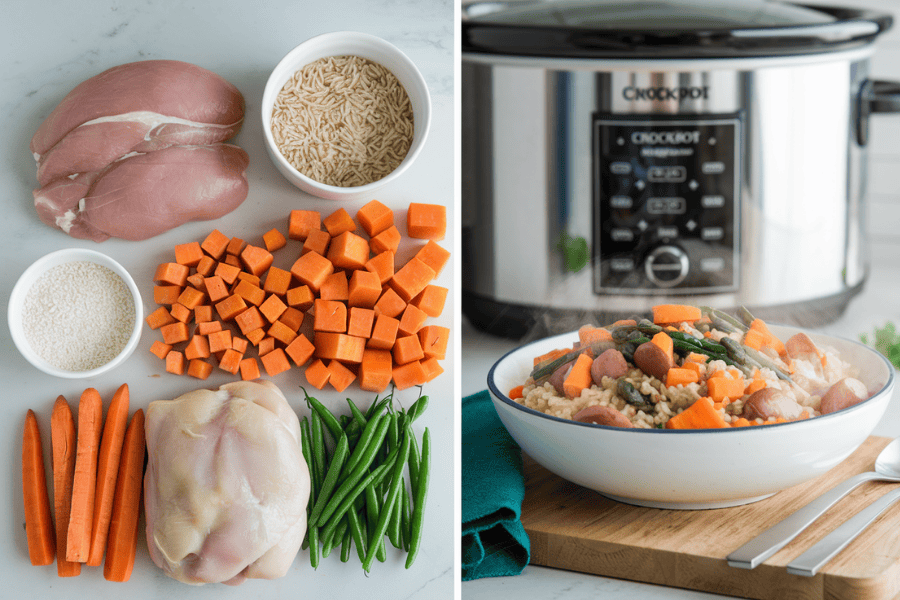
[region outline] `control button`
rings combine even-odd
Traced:
[[[687,275],[689,267],[688,257],[680,248],[666,245],[658,247],[649,254],[645,262],[645,271],[649,280],[660,287],[672,287],[682,282]]]
[[[708,241],[714,241],[723,239],[724,235],[724,230],[720,227],[706,227],[701,230],[701,239]]]
[[[697,227],[697,223],[693,220],[689,220],[685,225],[688,230],[692,231]]]
[[[631,197],[625,196],[612,196],[610,200],[610,207],[618,209],[630,209],[633,205],[633,201]]]
[[[646,230],[648,226],[648,223],[644,220],[642,220],[637,223],[637,227],[642,231]]]
[[[652,197],[647,199],[646,205],[647,211],[651,214],[665,214],[672,215],[683,214],[686,210],[686,202],[684,198],[676,197]]]
[[[701,204],[703,208],[719,208],[724,207],[725,203],[725,197],[721,195],[704,195],[701,199]]]
[[[700,260],[700,270],[704,272],[718,272],[724,270],[725,266],[725,262],[723,258],[719,257],[710,257],[708,258],[704,258]]]
[[[620,175],[626,175],[631,173],[631,164],[627,162],[614,162],[610,164],[610,170],[613,174]]]
[[[641,191],[645,188],[646,184],[643,180],[640,180],[636,181],[635,186],[639,191]]]
[[[630,272],[634,270],[635,266],[634,260],[630,258],[614,258],[609,261],[611,271],[624,272]]]
[[[648,168],[647,175],[647,179],[652,182],[665,182],[676,183],[685,181],[686,177],[686,168],[683,166],[653,166]]]
[[[694,180],[691,180],[688,185],[688,186],[692,191],[697,189],[699,186],[698,182]]]
[[[658,237],[663,238],[678,238],[678,228],[673,226],[667,226],[665,227],[659,227],[657,231]]]
[[[632,230],[625,228],[613,228],[610,232],[611,238],[613,241],[622,242],[629,242],[633,241],[634,237],[634,233]]]
[[[715,161],[713,162],[706,162],[701,165],[701,172],[704,174],[722,174],[725,170],[725,164],[720,161]]]

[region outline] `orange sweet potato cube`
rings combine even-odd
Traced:
[[[444,370],[440,365],[437,358],[433,357],[429,357],[419,362],[425,375],[425,382],[430,382],[444,372]]]
[[[212,354],[228,349],[232,348],[232,335],[230,330],[224,328],[224,330],[212,333],[207,336],[209,346],[209,350]]]
[[[263,355],[260,359],[267,374],[271,377],[279,374],[290,369],[290,364],[282,348],[275,348],[275,349]]]
[[[166,371],[173,374],[180,375],[184,374],[185,368],[185,355],[178,351],[172,350],[165,356]]]
[[[164,360],[166,356],[172,349],[172,345],[166,344],[158,340],[154,340],[150,348],[150,352],[159,358]]]
[[[228,321],[234,318],[248,308],[247,305],[242,297],[236,294],[233,294],[215,305],[217,312],[222,320]]]
[[[185,323],[187,323],[192,315],[192,311],[181,304],[177,302],[171,306],[170,311],[171,316],[176,320]]]
[[[259,278],[273,263],[274,257],[269,251],[264,248],[248,244],[240,254],[241,261],[248,271]]]
[[[216,260],[219,260],[225,253],[230,239],[218,230],[214,229],[205,239],[201,244],[201,248],[211,257]]]
[[[188,275],[190,274],[190,268],[186,265],[175,263],[162,263],[157,268],[154,275],[153,281],[158,284],[163,285],[171,285],[182,286],[186,285]]]
[[[404,302],[408,302],[422,291],[435,278],[436,274],[434,270],[423,262],[414,257],[396,272],[390,282],[391,286],[397,293]]]
[[[392,317],[398,317],[402,314],[406,307],[406,303],[393,288],[386,288],[381,296],[373,308],[377,314],[383,314]]]
[[[420,361],[412,361],[403,365],[398,365],[394,366],[392,374],[395,387],[399,390],[403,390],[416,385],[421,385],[427,382],[427,376]]]
[[[246,339],[233,335],[232,338],[232,349],[233,349],[242,354],[245,354],[248,348],[248,342]]]
[[[319,290],[326,278],[334,272],[334,266],[327,258],[315,252],[310,252],[301,256],[295,261],[290,270],[300,283],[307,286],[316,293]]]
[[[348,363],[357,363],[361,362],[363,353],[365,348],[365,339],[347,335],[342,333],[323,332],[315,331],[314,345],[316,349],[315,354],[316,358],[338,360]]]
[[[242,334],[247,335],[252,331],[264,327],[266,324],[262,315],[255,306],[251,306],[234,317],[234,320]]]
[[[289,217],[288,235],[292,239],[305,241],[310,231],[317,231],[321,229],[321,215],[318,211],[304,210],[291,210]]]
[[[263,239],[266,250],[270,252],[273,252],[282,248],[286,245],[286,239],[282,233],[276,228],[274,228],[263,234]]]
[[[213,321],[209,321],[198,323],[197,328],[197,334],[204,336],[208,335],[215,332],[222,331],[223,327],[222,322],[218,320]]]
[[[264,356],[264,355],[269,353],[275,349],[275,344],[276,340],[272,337],[267,336],[262,339],[257,346],[257,350],[260,357]]]
[[[211,364],[201,359],[194,359],[189,362],[187,372],[191,376],[203,380],[207,379],[211,373],[213,368]]]
[[[265,298],[265,291],[256,285],[246,280],[239,280],[233,288],[233,293],[241,297],[249,304],[257,307],[261,305]]]
[[[268,293],[273,293],[282,296],[287,294],[293,277],[289,271],[272,266],[268,270],[264,284],[263,290]]]
[[[228,287],[221,276],[215,275],[205,279],[204,283],[207,295],[211,302],[216,303],[228,297],[230,294]]]
[[[243,355],[235,349],[229,348],[224,351],[219,361],[219,368],[232,374],[236,374],[238,373]]]
[[[442,314],[448,293],[448,289],[444,287],[430,284],[411,301],[411,304],[417,307],[430,317],[437,317]]]
[[[449,338],[450,330],[446,327],[435,325],[428,325],[421,328],[417,333],[423,352],[425,358],[429,358],[433,357],[442,360],[445,358]]]
[[[313,329],[316,331],[337,332],[339,333],[347,331],[347,307],[343,302],[330,300],[317,299],[314,304],[315,309],[314,313]]]
[[[163,326],[176,322],[176,320],[167,309],[162,306],[160,306],[146,317],[145,321],[151,329],[156,330]]]
[[[332,239],[327,254],[327,258],[332,262],[335,267],[349,270],[354,269],[362,269],[369,258],[369,243],[363,238],[355,234],[351,231],[345,231]]]
[[[421,329],[428,317],[425,313],[409,303],[406,307],[400,318],[399,332],[404,335],[409,335],[416,334]]]
[[[358,307],[351,307],[349,310],[347,334],[357,337],[369,338],[371,335],[375,317],[374,310]]]
[[[304,285],[289,289],[286,296],[287,304],[292,307],[302,310],[307,310],[313,305],[314,297],[312,292],[307,285]]]
[[[332,360],[327,365],[330,375],[328,382],[337,392],[342,392],[356,379],[356,375],[340,362],[336,360]]]
[[[213,307],[210,305],[199,305],[194,308],[194,318],[195,322],[200,323],[208,322],[212,321],[213,317]]]
[[[393,276],[395,272],[395,268],[394,264],[395,256],[394,251],[386,250],[371,258],[365,265],[366,270],[372,272],[378,276],[381,285],[385,285]]]
[[[397,253],[402,236],[396,226],[392,225],[386,229],[370,239],[370,245],[371,251],[377,254],[387,251]]]
[[[213,274],[218,262],[209,256],[204,256],[198,263],[195,268],[196,270],[196,274],[205,277]]]
[[[322,390],[327,383],[331,373],[321,359],[316,359],[305,368],[305,376],[309,384],[318,389]]]
[[[190,286],[184,288],[178,298],[177,302],[181,304],[190,310],[192,310],[197,306],[204,303],[205,298],[205,294],[202,292]]]
[[[214,274],[220,276],[227,284],[231,285],[236,281],[241,270],[238,266],[232,265],[225,262],[221,262],[217,264]]]
[[[259,378],[260,376],[259,366],[256,358],[250,357],[241,359],[239,368],[241,375],[241,379],[245,381],[251,381]]]
[[[155,285],[153,291],[154,303],[161,305],[171,305],[178,301],[178,298],[182,290],[182,286],[168,285]]]
[[[362,228],[370,238],[380,233],[389,227],[393,225],[394,214],[392,210],[378,200],[371,200],[357,211],[356,218]]]
[[[176,263],[191,267],[196,266],[204,255],[199,242],[194,242],[174,246]]]
[[[250,331],[244,334],[248,341],[255,346],[258,346],[265,337],[265,330],[261,327]]]
[[[281,322],[276,320],[269,328],[267,331],[267,335],[271,337],[285,345],[289,345],[297,337],[297,333],[293,331]]]
[[[259,307],[260,311],[269,323],[274,323],[288,307],[278,296],[271,293]]]
[[[311,252],[315,252],[321,255],[325,256],[331,241],[331,237],[327,231],[318,230],[314,230],[309,232],[301,250],[301,255]]]
[[[190,340],[184,350],[185,359],[192,360],[196,358],[208,358],[211,354],[208,342],[208,338],[204,335],[195,334]]]
[[[234,256],[239,256],[245,246],[245,240],[233,236],[226,247],[226,254]]]
[[[304,320],[304,315],[301,311],[288,306],[278,319],[280,321],[294,332],[298,331],[302,325]]]
[[[439,275],[449,260],[451,253],[432,240],[430,240],[416,253],[415,257],[430,267],[435,271],[436,276]]]
[[[398,336],[395,342],[392,351],[394,361],[397,365],[401,365],[420,360],[425,357],[418,336],[414,335]]]
[[[315,351],[315,347],[304,334],[300,334],[285,348],[285,352],[293,361],[298,366],[304,366],[312,356]]]
[[[333,239],[346,231],[355,231],[356,226],[350,214],[343,208],[339,208],[323,220],[323,225]]]
[[[373,326],[372,333],[366,344],[368,348],[388,350],[392,349],[395,342],[399,326],[399,320],[383,314],[376,314],[375,322]]]
[[[349,296],[349,286],[346,274],[342,270],[331,274],[326,278],[319,290],[319,298],[328,300],[347,301]]]
[[[442,205],[419,203],[410,203],[407,212],[407,230],[409,237],[420,239],[441,240],[445,237],[447,222],[446,207]]]
[[[392,370],[393,364],[390,350],[380,349],[366,348],[363,355],[359,370],[359,384],[360,388],[366,391],[376,392],[380,393],[387,389],[392,379]]]
[[[347,304],[351,307],[373,308],[382,293],[382,285],[377,274],[367,270],[357,270],[353,272],[349,282]]]
[[[174,345],[189,340],[189,335],[188,326],[184,323],[176,321],[176,322],[160,327],[159,331],[160,331],[164,343]]]

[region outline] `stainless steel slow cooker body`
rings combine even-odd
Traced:
[[[846,19],[843,29],[830,25],[831,43],[798,45],[778,44],[778,54],[757,56],[765,47],[714,49],[655,48],[640,37],[631,58],[619,34],[609,50],[593,39],[580,49],[570,41],[540,42],[546,28],[511,45],[508,25],[492,38],[479,23],[465,25],[462,75],[463,141],[462,152],[463,310],[474,324],[490,331],[518,336],[543,321],[572,326],[559,316],[591,314],[598,322],[648,310],[654,303],[687,301],[723,308],[745,305],[768,318],[811,325],[836,318],[865,281],[867,270],[865,234],[866,142],[869,114],[895,108],[892,85],[868,80],[873,38],[891,24],[885,16]],[[796,35],[783,25],[773,28],[780,41]],[[515,52],[503,53],[504,44],[514,46]],[[773,27],[763,28],[771,43]],[[532,48],[521,41],[537,38]]]

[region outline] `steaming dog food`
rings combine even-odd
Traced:
[[[335,56],[316,60],[295,73],[278,94],[273,110],[271,127],[276,144],[283,155],[299,171],[317,182],[340,187],[353,187],[367,184],[381,179],[396,169],[406,156],[411,145],[414,129],[413,112],[408,94],[394,74],[378,63],[356,56]]]
[[[857,370],[828,348],[820,348],[803,332],[783,342],[770,332],[765,322],[742,309],[738,318],[713,309],[681,305],[660,305],[653,308],[653,320],[637,319],[618,321],[607,327],[583,326],[579,331],[579,341],[570,349],[559,349],[535,358],[533,372],[520,389],[513,389],[509,395],[522,405],[564,419],[621,427],[683,429],[738,427],[800,420],[835,412],[867,399],[872,393],[856,378]]]

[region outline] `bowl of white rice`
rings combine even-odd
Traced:
[[[117,262],[105,254],[87,249],[71,248],[53,252],[39,259],[24,271],[11,292],[8,307],[8,323],[12,339],[20,353],[35,367],[47,374],[66,379],[85,379],[103,374],[122,364],[136,349],[141,335],[143,315],[141,295],[131,275]]]
[[[385,40],[369,34],[345,31],[324,34],[306,41],[289,52],[273,70],[264,89],[261,114],[267,150],[273,163],[286,179],[305,192],[325,199],[338,200],[370,199],[374,192],[398,178],[415,160],[423,148],[430,127],[431,102],[427,84],[413,62],[400,50]]]
[[[558,348],[570,347],[579,339],[577,331],[527,344],[503,356],[488,374],[488,388],[501,421],[525,453],[547,469],[565,479],[621,502],[650,507],[676,509],[703,509],[735,506],[757,501],[821,475],[848,457],[866,440],[883,415],[893,394],[895,370],[885,357],[873,349],[855,341],[804,331],[820,348],[829,348],[855,369],[857,376],[872,394],[868,399],[833,413],[785,423],[714,429],[623,428],[580,422],[529,407],[509,397],[510,390],[526,381],[534,366],[534,358]],[[782,340],[802,331],[796,328],[771,325],[771,332]]]

